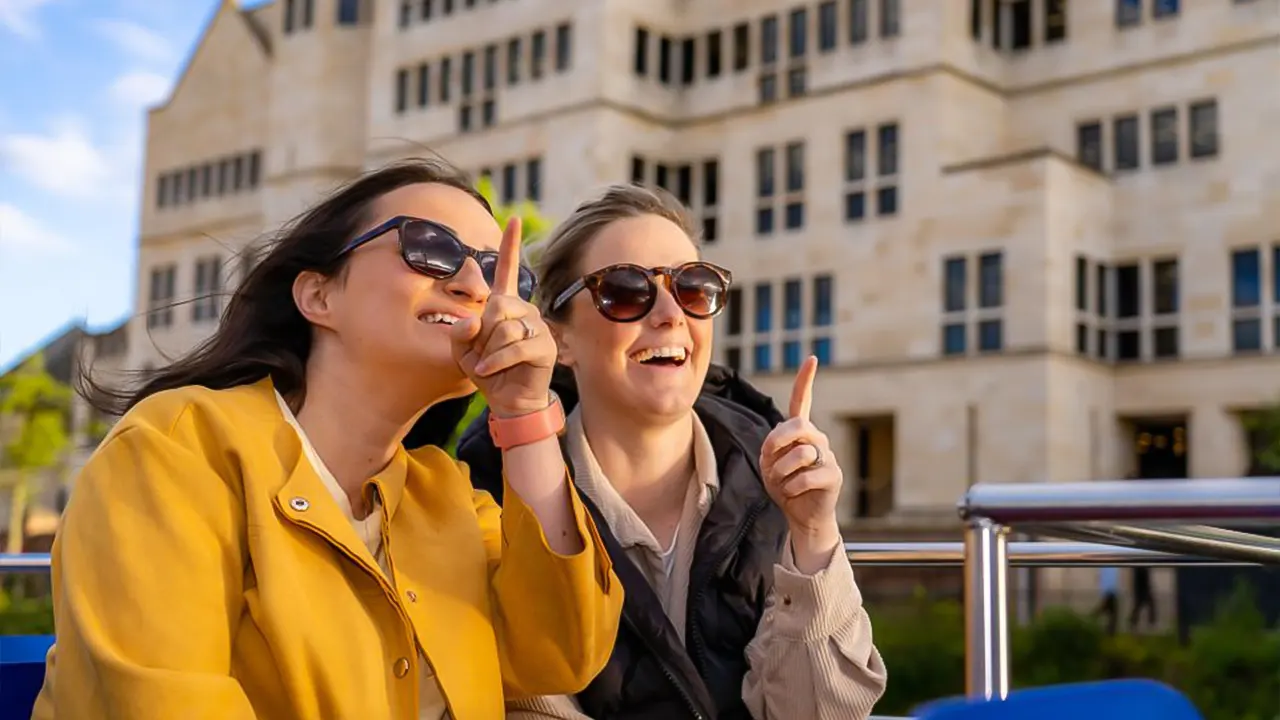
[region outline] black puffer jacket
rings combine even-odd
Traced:
[[[611,659],[598,677],[577,698],[587,715],[598,720],[621,720],[646,718],[716,720],[734,720],[751,718],[740,696],[747,668],[745,649],[756,633],[786,534],[786,520],[764,491],[758,463],[760,448],[770,429],[784,419],[771,400],[724,367],[712,366],[695,410],[708,432],[716,457],[721,488],[698,535],[690,581],[685,647],[662,609],[661,602],[640,571],[630,561],[598,511],[584,495],[582,499],[593,516],[625,590],[623,621]],[[493,444],[487,430],[487,414],[464,430],[457,456],[470,465],[473,485],[490,492],[501,503],[501,454]],[[570,371],[560,369],[552,383],[568,412],[577,404],[577,392]]]

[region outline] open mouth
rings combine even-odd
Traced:
[[[443,313],[430,313],[419,316],[418,320],[428,324],[436,324],[452,326],[462,320],[459,316]]]
[[[681,347],[662,347],[642,350],[632,354],[629,358],[643,365],[663,367],[682,367],[688,360],[688,351]]]

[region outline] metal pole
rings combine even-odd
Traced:
[[[1009,689],[1009,638],[1007,613],[1008,587],[1007,529],[980,517],[970,522],[965,532],[966,691],[970,697],[1005,699]]]

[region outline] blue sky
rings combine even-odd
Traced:
[[[146,108],[164,99],[218,3],[214,0],[0,0],[0,370],[72,320],[86,320],[91,327],[107,326],[128,316],[134,304],[136,241]]]

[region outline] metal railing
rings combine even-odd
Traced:
[[[966,693],[973,697],[1006,698],[1009,688],[1008,570],[1013,567],[1186,566],[1204,565],[1245,566],[1280,563],[1280,540],[1219,525],[1242,527],[1280,521],[1280,478],[1111,481],[1072,483],[978,484],[971,487],[957,505],[966,526],[964,542],[846,543],[849,559],[856,566],[965,567]],[[49,554],[0,555],[0,573],[48,572]],[[1057,538],[1068,541],[1009,542],[1010,531]]]
[[[957,506],[966,525],[964,546],[966,638],[966,691],[971,697],[1006,698],[1009,688],[1008,570],[1014,563],[1015,544],[1008,541],[1010,531],[1060,538],[1098,542],[1169,554],[1170,561],[1191,555],[1237,564],[1280,564],[1280,540],[1242,530],[1280,520],[1280,478],[1097,481],[1078,483],[979,484],[970,488]],[[1111,560],[1094,564],[1119,565]]]

